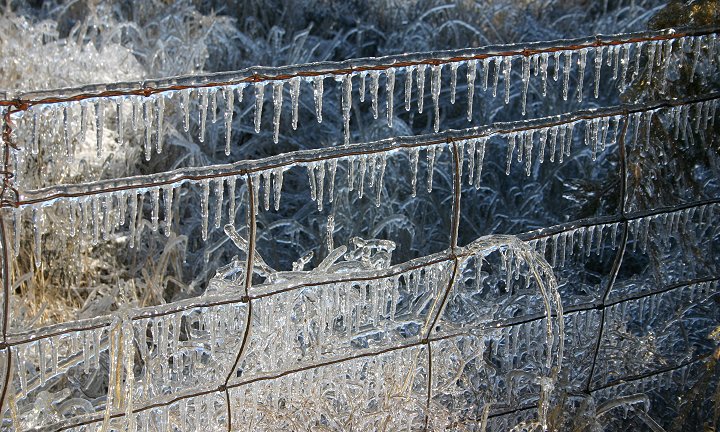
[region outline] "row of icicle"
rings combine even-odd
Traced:
[[[358,91],[359,101],[364,102],[369,92],[374,119],[379,117],[379,87],[383,75],[387,124],[392,128],[396,74],[404,73],[405,109],[409,112],[415,86],[418,113],[423,113],[427,70],[430,71],[430,92],[434,107],[433,130],[439,131],[439,99],[443,84],[443,69],[450,73],[449,103],[454,104],[456,100],[459,67],[464,66],[466,70],[468,120],[472,120],[473,104],[477,77],[481,79],[481,88],[485,91],[491,87],[493,96],[497,96],[499,76],[504,76],[504,103],[510,103],[512,66],[517,58],[521,63],[522,111],[525,115],[528,89],[532,75],[541,77],[542,96],[547,95],[547,84],[550,79],[558,81],[562,70],[562,98],[568,100],[571,72],[576,65],[578,73],[577,98],[582,102],[585,72],[589,60],[594,71],[594,97],[600,96],[602,65],[612,67],[612,77],[621,91],[628,86],[628,76],[637,77],[646,69],[646,80],[660,79],[666,87],[668,68],[674,65],[672,52],[693,52],[689,66],[693,77],[700,61],[716,62],[719,52],[715,34],[645,42],[631,42],[614,45],[523,55],[492,56],[477,60],[473,59],[434,65],[423,64],[350,73],[343,75],[324,75],[234,84],[163,91],[149,96],[123,96],[97,97],[76,101],[33,106],[27,114],[17,113],[28,119],[20,132],[27,137],[31,153],[37,155],[41,147],[53,144],[53,135],[42,131],[49,127],[60,133],[67,157],[73,158],[73,139],[83,141],[88,130],[95,129],[97,154],[101,158],[105,151],[104,132],[110,117],[117,134],[117,141],[121,147],[129,134],[141,136],[146,160],[154,153],[162,153],[164,146],[166,103],[179,107],[183,128],[187,133],[191,125],[191,110],[197,110],[199,142],[206,141],[208,115],[213,123],[222,119],[225,126],[225,154],[231,153],[233,124],[238,111],[236,104],[242,103],[246,87],[254,96],[254,130],[260,133],[266,88],[271,87],[273,111],[273,142],[278,142],[286,86],[289,90],[293,130],[297,127],[300,93],[303,81],[307,83],[314,98],[317,122],[322,122],[325,78],[335,78],[340,88],[345,145],[350,142],[350,117],[354,90]],[[685,55],[679,55],[679,63],[687,62]],[[645,63],[640,63],[644,52],[647,59]]]
[[[201,236],[206,241],[211,224],[210,208],[214,207],[213,225],[216,229],[222,227],[224,215],[231,224],[235,221],[237,180],[245,177],[238,174],[159,186],[105,193],[98,193],[76,198],[63,198],[49,203],[54,206],[59,202],[68,222],[61,230],[66,237],[74,237],[78,235],[94,245],[110,238],[115,231],[127,223],[129,231],[129,246],[133,247],[139,234],[144,227],[142,215],[145,202],[150,202],[149,228],[156,233],[161,227],[167,237],[171,234],[173,221],[173,203],[178,195],[177,190],[184,183],[198,184],[202,190],[200,202],[202,223]],[[548,152],[551,163],[570,155],[576,126],[584,126],[584,145],[591,150],[592,158],[617,142],[623,118],[620,114],[566,122],[556,125],[496,134],[507,139],[506,174],[509,174],[515,154],[518,163],[524,162],[525,175],[532,175],[533,159],[542,165]],[[387,157],[395,150],[365,153],[311,162],[297,163],[307,168],[310,197],[316,203],[319,211],[323,210],[325,202],[333,203],[336,192],[336,181],[339,160],[344,162],[348,190],[363,198],[366,187],[373,188],[376,207],[382,204]],[[713,129],[718,99],[671,107],[663,110],[675,136],[687,138],[692,130],[697,133]],[[289,165],[251,173],[254,210],[256,215],[260,208],[279,210],[284,174],[290,167]],[[482,137],[454,141],[458,151],[460,179],[479,190],[486,150],[490,137]],[[452,144],[443,143],[434,145],[410,147],[406,151],[409,166],[412,197],[417,193],[420,153],[425,152],[427,179],[426,190],[432,192],[438,157]],[[23,209],[31,206],[36,266],[41,262],[42,236],[45,231],[44,209],[47,202],[15,208],[15,230],[14,252],[19,254]],[[633,145],[649,146],[651,121],[660,111],[656,109],[631,114],[628,134]]]

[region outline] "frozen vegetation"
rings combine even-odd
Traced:
[[[607,0],[450,2],[377,0],[300,2],[254,1],[8,3],[0,20],[0,87],[4,157],[2,200],[3,301],[0,370],[5,378],[0,395],[3,430],[283,430],[672,431],[717,429],[720,249],[720,153],[717,124],[720,12],[714,1]]]

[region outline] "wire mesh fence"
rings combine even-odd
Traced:
[[[3,259],[3,428],[49,430],[306,430],[448,430],[561,429],[569,424],[650,427],[670,424],[688,411],[672,397],[681,393],[703,410],[710,399],[701,399],[716,374],[703,369],[716,347],[708,335],[716,327],[720,229],[719,163],[715,121],[719,93],[661,99],[457,130],[439,132],[443,67],[450,70],[450,96],[455,103],[459,67],[466,71],[467,116],[471,120],[476,88],[497,93],[501,76],[507,104],[511,96],[513,61],[519,61],[523,116],[531,82],[544,96],[549,81],[558,81],[562,97],[582,101],[585,76],[593,72],[594,93],[626,90],[633,76],[664,89],[680,66],[694,74],[712,74],[718,62],[715,28],[695,31],[648,33],[277,68],[256,68],[241,72],[25,94],[3,100],[4,177],[1,226]],[[161,231],[171,244],[225,237],[239,254],[221,263],[201,296],[145,307],[122,306],[110,313],[22,328],[23,277],[10,269],[14,261],[27,260],[42,274],[48,244],[81,254],[120,239],[130,248],[138,248]],[[194,166],[127,177],[83,179],[32,175],[103,155],[111,144],[142,147],[146,159],[162,157],[166,121],[181,120],[187,132],[193,100],[198,110],[197,140],[211,146],[205,130],[221,108],[227,149],[246,86],[252,88],[255,132],[261,130],[265,85],[272,86],[273,138],[277,143],[286,86],[291,98],[292,126],[296,126],[301,86],[309,87],[318,121],[322,120],[324,79],[335,78],[341,98],[345,145],[295,151],[222,165]],[[478,205],[480,194],[502,190],[501,177],[546,183],[571,163],[600,184],[598,210],[558,209],[555,219],[498,222],[485,237],[475,227],[483,214],[502,215]],[[427,67],[430,71],[433,133],[351,144],[350,120],[355,89],[364,103],[366,94],[378,119],[380,77],[384,77],[386,122],[392,123],[396,75],[404,77],[405,105],[409,111],[415,79],[418,112],[422,112]],[[358,218],[355,231],[343,219],[342,207],[384,208],[402,195],[411,204],[395,212],[415,229],[408,240],[385,228],[393,219]],[[668,194],[658,175],[671,157],[690,157],[694,191],[681,182]],[[192,238],[174,232],[187,207],[195,208],[202,218]],[[323,258],[293,254],[274,231],[278,226]],[[292,207],[280,199],[287,188],[304,191],[305,205]],[[298,223],[286,229],[273,218],[281,211],[296,212]],[[611,69],[615,86],[601,79],[603,67]],[[79,145],[94,128],[90,153]],[[428,246],[412,257],[414,240]],[[307,219],[319,235],[297,226]],[[424,214],[418,203],[439,202]],[[542,192],[572,194],[570,188]],[[658,159],[657,172],[647,170]],[[571,76],[577,92],[570,95]]]

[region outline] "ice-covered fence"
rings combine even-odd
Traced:
[[[423,93],[426,68],[430,67],[431,97],[438,107],[442,67],[449,64],[453,101],[458,66],[467,69],[470,113],[477,74],[477,88],[496,88],[502,75],[508,99],[512,62],[521,59],[523,100],[532,69],[545,85],[549,64],[556,78],[563,69],[562,94],[567,98],[571,71],[578,74],[577,97],[581,99],[587,56],[592,51],[597,84],[603,65],[612,66],[621,90],[629,73],[665,80],[673,52],[693,55],[688,65],[694,72],[699,62],[717,62],[714,29],[687,34],[658,33],[506,47],[275,69],[255,69],[235,74],[24,95],[4,103],[5,174],[2,224],[4,263],[3,347],[6,382],[2,393],[5,426],[63,429],[128,428],[193,430],[202,425],[219,429],[298,429],[302,427],[389,429],[432,429],[512,426],[531,420],[546,424],[555,388],[597,398],[596,421],[611,422],[613,406],[632,407],[644,417],[655,380],[696,367],[707,355],[708,343],[696,340],[707,327],[697,323],[716,316],[704,309],[716,299],[719,198],[710,179],[709,195],[646,207],[633,196],[639,173],[632,159],[652,151],[651,125],[658,125],[676,136],[717,154],[713,131],[718,94],[621,106],[455,131],[288,153],[260,160],[74,184],[35,184],[22,178],[26,159],[38,156],[73,161],[72,137],[93,128],[102,131],[107,111],[115,111],[118,141],[123,142],[126,108],[142,131],[146,158],[162,151],[165,102],[179,102],[186,126],[191,97],[199,97],[200,142],[208,116],[225,103],[227,137],[246,81],[256,90],[254,125],[261,125],[264,85],[273,85],[274,124],[278,125],[284,85],[288,84],[295,114],[301,77],[310,77],[319,121],[322,113],[323,76],[335,76],[342,88],[345,136],[348,143],[353,77],[360,76],[360,98],[365,96],[365,77],[369,75],[371,102],[377,113],[379,76],[385,73],[388,119],[392,120],[394,73],[405,74],[408,96],[414,79]],[[182,198],[181,188],[199,188],[203,238],[241,208],[248,214],[236,239],[243,255],[212,280],[205,296],[159,307],[122,310],[110,315],[27,330],[11,328],[9,262],[20,246],[23,217],[32,219],[35,265],[42,263],[44,238],[53,234],[87,248],[111,239],[116,231],[129,235],[131,246],[143,234],[143,199],[150,198],[149,230],[172,233],[171,206]],[[268,272],[258,256],[257,214],[279,207],[287,170],[307,170],[307,188],[320,213],[342,190],[382,202],[387,164],[403,165],[414,196],[422,188],[430,193],[443,172],[452,179],[447,244],[443,252],[391,266],[388,258],[370,261],[371,250],[384,244],[359,244],[356,259],[336,267],[343,250],[333,245],[333,218],[327,217],[326,251],[333,259],[311,271]],[[503,172],[528,176],[588,149],[592,160],[609,153],[617,155],[620,172],[616,212],[541,229],[469,241],[459,239],[460,225],[470,221],[460,205],[478,188],[494,186],[481,182],[486,151],[504,147]],[[591,258],[609,254],[611,266],[597,270],[598,284],[575,283],[572,279]],[[98,375],[107,377],[104,395],[89,400],[62,383],[76,383]],[[628,313],[664,330],[652,338],[627,329]],[[653,260],[661,275],[635,272],[633,261]],[[661,320],[669,318],[694,331],[688,341]],[[41,133],[43,124],[59,129],[60,145]],[[67,221],[46,231],[46,212]],[[623,358],[639,348],[647,350],[648,359]],[[688,237],[697,250],[682,250],[679,237]],[[104,133],[96,133],[96,151],[104,152]],[[688,378],[658,387],[688,385]]]

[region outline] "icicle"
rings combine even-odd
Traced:
[[[428,193],[432,192],[433,181],[434,167],[436,154],[436,150],[434,146],[428,146],[426,152],[427,150],[427,162],[428,170],[427,185],[427,189]]]
[[[316,167],[317,173],[317,183],[316,181],[317,189],[317,199],[318,211],[322,212],[323,208],[324,200],[325,168],[325,164],[323,162],[319,162]]]
[[[573,132],[575,125],[575,123],[570,123],[567,127],[566,140],[565,153],[566,157],[570,155],[571,147],[573,140]],[[562,163],[562,158],[561,161]]]
[[[487,57],[483,59],[483,80],[482,85],[483,91],[487,91],[490,66],[490,59],[491,58]]]
[[[222,213],[224,198],[224,188],[225,182],[223,178],[217,178],[215,182],[215,193],[216,205],[214,222],[215,228],[220,228],[222,221]]]
[[[481,178],[484,160],[485,149],[487,138],[481,138],[478,142],[479,145],[477,150],[478,156],[477,161],[475,165],[476,172],[474,176],[475,178],[475,188],[479,190],[481,183]]]
[[[181,105],[183,112],[183,130],[188,133],[189,129],[189,116],[190,106],[189,108],[190,102],[190,95],[191,89],[187,88],[181,91]]]
[[[348,187],[349,191],[353,191],[354,189],[354,172],[355,166],[354,162],[356,159],[356,157],[350,157],[347,159],[348,165]]]
[[[387,121],[388,127],[392,128],[393,124],[394,98],[395,74],[395,70],[391,68],[385,71],[386,79],[386,105]]]
[[[71,119],[70,120],[71,112],[69,106],[65,105],[63,108],[63,135],[66,153],[66,157],[71,160],[73,156],[71,145],[71,138],[70,140],[71,133],[70,129]],[[118,125],[119,143],[122,147],[123,141],[122,124],[120,102],[118,102]]]
[[[264,94],[266,82],[262,81],[259,81],[254,84],[255,88],[255,113],[254,120],[255,132],[259,134],[261,127],[262,113],[264,102]]]
[[[17,207],[13,209],[13,226],[14,230],[13,241],[13,254],[15,257],[19,256],[20,248],[20,243],[22,231],[22,207]],[[74,236],[74,231],[73,233],[75,227],[74,220],[70,221],[71,236]],[[71,204],[69,207],[71,217],[72,216],[74,209]]]
[[[382,190],[383,188],[384,175],[386,166],[386,153],[382,153],[378,156],[379,160],[375,174],[377,178],[375,181],[376,201],[376,207],[380,207]]]
[[[39,205],[33,207],[32,218],[33,227],[34,233],[34,253],[35,265],[38,269],[41,265],[42,240],[44,215],[43,214],[43,209]]]
[[[290,105],[292,105],[292,124],[293,130],[297,130],[298,109],[298,105],[300,98],[300,77],[295,77],[290,79]]]
[[[454,105],[456,100],[457,75],[457,70],[459,65],[456,61],[452,63],[450,63],[451,75],[450,103]]]
[[[433,125],[435,133],[439,131],[439,98],[441,79],[442,69],[442,65],[431,65],[431,93],[433,101],[434,107],[434,123]]]
[[[283,81],[274,81],[273,84],[273,105],[274,109],[273,116],[273,124],[274,128],[273,135],[273,141],[276,145],[278,143],[280,123],[280,118],[282,109],[283,99]]]
[[[594,97],[597,99],[599,96],[599,92],[601,71],[603,56],[604,46],[600,46],[595,48],[595,57],[594,62],[595,60],[594,88]]]
[[[522,59],[522,115],[526,115],[527,94],[530,77],[530,60],[528,56],[523,56]]]
[[[557,82],[559,78],[560,64],[560,58],[561,52],[559,51],[555,51],[553,55],[554,55],[554,65],[553,80]]]
[[[624,92],[627,86],[627,74],[629,66],[630,56],[630,46],[623,46],[622,49],[621,70],[620,89],[621,92]]]
[[[328,161],[329,167],[329,173],[330,175],[328,185],[328,190],[329,202],[332,203],[334,199],[334,193],[335,185],[334,187],[336,173],[337,169],[337,159],[332,159]]]
[[[359,95],[359,101],[364,103],[365,102],[366,90],[366,78],[367,72],[362,72],[358,74],[358,75],[360,79],[358,87],[359,87],[358,93]]]
[[[512,60],[513,60],[512,56],[506,56],[504,62],[504,74],[505,96],[505,104],[508,104],[510,99],[510,90],[511,84],[510,77],[511,79]]]
[[[200,122],[199,141],[204,143],[205,137],[206,125],[208,105],[209,99],[209,88],[199,88],[200,99],[199,124]]]
[[[474,165],[475,165],[476,139],[472,139],[467,141],[466,150],[467,148],[468,166],[468,184],[471,185],[473,184],[473,177],[475,169]]]
[[[273,183],[274,189],[274,208],[276,211],[280,209],[279,208],[281,197],[282,188],[283,180],[283,172],[284,174],[283,168],[276,168],[273,172],[274,179]]]
[[[40,133],[39,128],[39,110],[40,109],[36,108],[32,110],[32,120],[31,143],[31,153],[36,156],[39,152],[39,137]]]
[[[97,195],[93,195],[91,199],[92,219],[93,229],[92,244],[97,245],[99,241],[100,235],[100,228],[102,215],[99,208],[99,198]]]
[[[209,208],[210,179],[203,179],[202,182],[201,212],[202,224],[202,240],[206,241],[208,236]]]
[[[476,72],[477,64],[477,60],[469,60],[467,63],[467,72],[468,94],[467,121],[472,121],[473,107],[475,87]],[[454,100],[455,91],[453,85],[453,90],[452,94]],[[485,89],[487,86],[487,76],[486,74],[485,85]],[[453,73],[455,77],[456,72],[453,72]]]
[[[376,70],[369,71],[370,79],[370,90],[372,106],[373,118],[376,119],[378,118],[378,98],[379,80],[380,72]]]
[[[152,140],[151,142],[152,127],[151,108],[149,100],[143,100],[143,121],[145,132],[145,138],[144,149],[146,162],[150,160],[152,151]]]
[[[494,60],[494,65],[493,86],[493,90],[492,94],[494,98],[497,96],[498,85],[500,73],[500,70],[502,62],[502,57],[495,57]]]
[[[228,222],[234,225],[235,219],[235,206],[236,206],[235,202],[236,182],[236,177],[232,176],[227,179],[228,197]]]
[[[542,89],[542,94],[544,98],[547,93],[548,70],[549,62],[549,54],[545,52],[541,53],[540,66],[541,71]]]
[[[326,227],[326,247],[328,251],[333,251],[334,247],[333,242],[333,238],[335,223],[334,215],[330,214],[328,217]],[[324,325],[323,328],[324,330]]]
[[[128,216],[129,218],[128,222],[129,232],[129,247],[134,248],[136,238],[136,234],[138,211],[138,199],[136,191],[131,191]]]
[[[363,198],[364,192],[365,174],[367,166],[367,155],[362,155],[358,157],[360,162],[359,171],[359,175],[358,184],[359,188],[358,193],[359,198]]]
[[[317,76],[313,78],[313,90],[315,105],[316,117],[318,123],[322,123],[322,108],[323,98],[324,88],[323,90],[324,82],[324,76]]]
[[[316,166],[315,162],[310,162],[306,167],[308,171],[308,179],[310,186],[310,199],[316,202],[317,198],[317,186],[315,178],[315,170]]]
[[[539,144],[540,144],[539,156],[538,154],[539,163],[542,164],[544,161],[545,149],[547,141],[547,137],[548,129],[544,128],[540,130]]]
[[[152,212],[151,217],[152,229],[153,233],[158,231],[159,223],[159,188],[154,188],[150,191],[152,203]]]
[[[84,141],[86,136],[88,119],[88,109],[86,101],[81,101],[80,106],[80,135],[79,140]]]
[[[564,75],[563,88],[563,100],[567,100],[568,95],[569,83],[572,61],[572,51],[566,51],[562,54],[564,54],[564,64],[563,71]]]
[[[407,67],[405,74],[405,110],[410,111],[411,104],[412,90],[412,75],[415,68],[413,67]]]
[[[582,102],[583,96],[584,79],[585,71],[587,56],[587,49],[582,49],[580,52],[580,57],[578,62],[579,66],[578,79],[578,87],[577,92],[578,96],[578,102]]]
[[[163,129],[164,119],[165,99],[162,93],[157,96],[156,102],[156,107],[157,137],[156,150],[159,155],[163,151],[163,141],[164,133]]]
[[[644,44],[643,42],[638,42],[635,46],[635,66],[633,72],[633,77],[637,77],[639,75],[640,71],[640,62],[642,54],[642,48]]]
[[[224,87],[225,111],[224,115],[225,125],[225,155],[229,156],[231,152],[231,143],[232,125],[234,110],[234,92],[232,87]]]
[[[425,81],[425,76],[426,64],[419,64],[416,70],[417,77],[418,99],[418,114],[423,112],[424,101]]]
[[[613,72],[612,79],[617,81],[620,60],[619,57],[620,49],[620,45],[614,45],[609,47],[608,52],[608,62],[610,63],[612,57],[612,64]]]
[[[694,77],[698,62],[701,56],[702,44],[702,37],[694,37],[695,43],[692,49],[693,53],[693,59],[691,69],[690,78],[690,82],[694,82]]]
[[[212,116],[212,122],[214,125],[217,121],[217,88],[213,87],[208,89],[210,96],[210,109]]]
[[[526,133],[525,146],[525,154],[526,172],[526,176],[530,176],[531,172],[532,160],[532,153],[534,137],[534,130],[530,130],[530,131]]]
[[[99,159],[102,155],[103,151],[103,142],[104,120],[104,104],[102,98],[98,98],[95,104],[96,126],[96,154]]]
[[[656,48],[657,48],[656,44],[651,42],[648,51],[648,59],[647,63],[648,73],[647,75],[648,85],[650,85],[652,81],[653,71],[655,60]]]
[[[347,74],[342,77],[342,110],[344,129],[344,144],[349,144],[350,138],[350,112],[352,104],[352,74]]]
[[[505,170],[506,175],[509,175],[512,161],[512,157],[516,143],[516,133],[511,131],[508,135],[508,149],[506,165],[506,172]]]
[[[172,208],[173,192],[173,187],[170,185],[163,189],[164,207],[165,221],[164,225],[165,231],[165,236],[168,237],[170,236],[172,225],[172,218],[173,212]]]
[[[412,197],[416,197],[417,185],[417,177],[419,157],[419,150],[415,148],[410,150],[411,179],[412,191]]]

